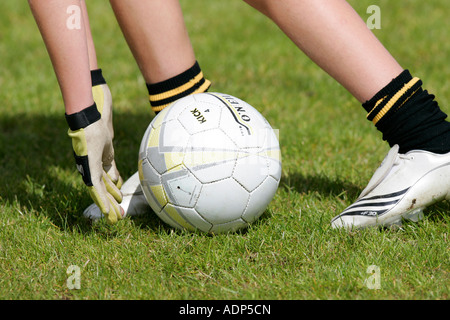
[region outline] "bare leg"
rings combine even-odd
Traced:
[[[191,67],[195,62],[195,55],[187,31],[185,27],[181,8],[178,0],[154,0],[150,1],[136,0],[111,0],[110,2],[123,33],[144,77],[146,83],[156,83],[170,78],[181,73]]]
[[[66,113],[70,114],[78,112],[94,103],[92,93],[88,49],[86,37],[86,30],[84,24],[80,23],[76,28],[68,28],[67,23],[71,13],[67,11],[70,6],[75,6],[81,10],[83,1],[77,0],[29,0],[29,4],[45,43],[60,87],[64,102]]]
[[[401,73],[403,69],[384,47],[367,27],[365,23],[348,3],[343,0],[244,0],[249,4],[273,20],[292,41],[319,66],[343,86],[358,100],[362,103],[370,99],[382,88]]]
[[[81,7],[83,19],[83,23],[85,27],[86,36],[88,52],[90,70],[94,70],[98,69],[98,65],[96,52],[90,26],[89,17],[86,5],[85,0],[81,0]]]

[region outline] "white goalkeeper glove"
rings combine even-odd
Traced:
[[[102,107],[102,115],[95,104],[77,113],[69,115],[66,114],[66,118],[69,128],[68,134],[72,139],[72,144],[77,168],[89,190],[91,197],[98,206],[110,224],[112,224],[122,219],[123,211],[119,204],[122,200],[122,195],[120,191],[122,180],[116,166],[114,159],[114,151],[112,141],[112,123],[110,122],[111,110]]]

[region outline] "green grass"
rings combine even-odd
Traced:
[[[212,90],[229,93],[242,98],[259,109],[274,127],[280,130],[283,162],[283,176],[276,196],[262,217],[246,231],[234,234],[213,236],[171,230],[155,216],[127,219],[112,227],[104,223],[91,224],[80,217],[83,210],[91,201],[74,166],[61,97],[51,65],[34,21],[25,1],[3,1],[0,5],[0,162],[0,299],[380,299],[449,299],[449,204],[442,203],[427,209],[424,220],[418,223],[407,223],[401,229],[381,230],[374,229],[350,232],[330,229],[329,220],[355,200],[388,150],[379,133],[365,117],[365,111],[347,92],[310,61],[266,18],[238,0],[220,1],[182,0],[185,18],[198,59],[206,76],[213,82]],[[374,31],[402,65],[424,80],[426,88],[437,95],[441,108],[450,113],[448,7],[445,0],[399,2],[398,1],[350,1],[365,20],[367,5],[379,4],[382,14],[382,29]],[[115,146],[119,167],[125,179],[135,172],[140,139],[152,117],[143,80],[117,25],[107,1],[88,2],[100,63],[114,96]],[[373,290],[366,287],[367,269],[371,264],[380,267],[381,289]],[[67,270],[73,264],[81,270],[81,289],[71,289],[67,286]]]

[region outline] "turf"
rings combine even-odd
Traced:
[[[308,300],[321,299],[340,300],[391,299],[414,300],[449,300],[449,204],[441,203],[426,210],[424,219],[418,223],[407,223],[397,229],[372,229],[352,232],[330,229],[329,220],[355,200],[388,150],[379,133],[365,117],[365,111],[347,92],[309,60],[265,17],[239,0],[221,1],[182,0],[186,23],[199,61],[206,77],[214,83],[211,90],[232,94],[245,100],[257,108],[279,132],[283,164],[282,180],[276,195],[263,216],[247,230],[234,234],[214,236],[172,230],[153,215],[123,220],[113,227],[102,222],[93,224],[81,218],[81,213],[91,201],[74,166],[61,97],[48,56],[26,2],[22,1],[3,1],[0,5],[0,102],[0,299],[88,300],[117,299],[203,299]],[[377,4],[381,9],[381,29],[373,31],[406,69],[423,79],[427,89],[436,95],[440,106],[446,113],[450,112],[448,17],[449,9],[445,0],[398,2],[400,1],[351,1],[363,19],[368,19],[367,6]],[[100,63],[114,96],[114,117],[116,158],[123,177],[127,178],[137,170],[137,153],[141,137],[152,117],[143,80],[106,1],[89,1],[88,5]],[[66,272],[71,265],[80,269],[80,289],[69,286],[72,274]],[[371,287],[370,265],[379,267],[379,289]]]

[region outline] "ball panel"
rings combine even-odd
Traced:
[[[184,150],[187,144],[189,139],[189,135],[178,121],[174,120],[173,121],[169,121],[163,124],[161,128],[160,140],[158,145],[158,149],[159,155],[163,157],[166,170],[170,170],[170,169],[180,165],[182,163],[184,155]]]
[[[184,166],[178,166],[169,171],[165,173],[161,176],[162,184],[166,193],[170,203],[185,207],[193,208],[194,207],[201,192],[202,188],[202,184],[195,178],[191,172],[187,170]]]
[[[197,213],[195,209],[191,208],[180,207],[169,204],[167,207],[172,207],[177,211],[180,216],[184,218],[187,223],[195,229],[193,230],[197,229],[203,232],[209,232],[212,227],[213,227],[212,224],[207,221]],[[186,228],[187,230],[191,230],[192,231],[191,229]]]
[[[250,199],[245,211],[242,216],[243,219],[249,223],[251,223],[258,219],[261,215],[266,209],[273,198],[277,190],[278,186],[278,181],[269,176],[259,187],[250,194]]]
[[[248,203],[249,195],[247,191],[234,180],[231,178],[203,185],[202,191],[195,207],[197,212],[208,221],[214,225],[220,224],[232,221],[240,218],[244,211]]]
[[[160,174],[167,170],[165,163],[164,154],[160,150],[159,144],[161,139],[160,140],[161,127],[155,128],[157,129],[152,128],[149,132],[147,138],[147,145],[145,150],[144,155],[148,160],[149,164]]]
[[[164,122],[168,120],[167,117],[167,116],[169,113],[169,106],[159,112],[153,119],[150,125],[152,128],[156,129],[160,127]]]
[[[138,169],[140,181],[145,181],[149,183],[151,185],[161,184],[160,174],[157,172],[155,170],[149,163],[147,158],[145,158],[138,161]]]
[[[257,153],[249,151],[247,152],[240,152],[236,164],[235,169],[233,173],[233,178],[237,181],[249,192],[253,191],[256,188],[265,180],[269,173],[269,169],[267,159],[264,153],[257,152]]]
[[[247,103],[233,96],[223,94],[211,93],[215,96],[225,105],[221,119],[220,126],[233,141],[241,148],[252,148],[261,147],[265,138],[266,130],[269,125],[263,116],[254,108]]]
[[[138,155],[139,160],[146,158],[147,153],[147,149],[149,136],[151,132],[153,129],[151,125],[151,123],[147,128],[144,134],[140,144],[139,153],[139,157]]]
[[[170,204],[167,204],[160,213],[159,215],[163,221],[176,228],[181,229],[185,229],[189,231],[195,231],[196,227],[190,223],[188,221],[185,217],[183,211],[179,208]]]
[[[280,153],[278,149],[278,151],[274,150],[269,153],[268,154],[267,160],[269,165],[269,175],[275,179],[276,181],[280,181],[282,172],[281,160],[279,160],[278,161]]]
[[[197,94],[199,95],[194,95],[192,100],[180,114],[178,117],[179,121],[190,134],[193,134],[217,128],[219,127],[219,123],[222,111],[222,107],[213,101],[210,101],[208,94]]]
[[[158,113],[152,121],[151,124],[153,128],[157,128],[163,124],[164,123],[169,121],[176,120],[181,112],[187,107],[186,104],[193,100],[193,96],[188,96],[184,98],[176,101],[171,104]]]
[[[208,183],[226,178],[231,176],[234,168],[237,155],[237,149],[235,144],[220,130],[216,129],[192,135],[185,150],[185,154],[183,162],[190,171],[203,183]]]
[[[162,210],[162,206],[160,206],[158,202],[154,196],[151,190],[151,188],[147,181],[141,181],[141,183],[140,184],[145,197],[147,202],[155,213],[157,213]]]
[[[138,162],[138,168],[141,187],[143,191],[144,195],[146,199],[153,211],[157,212],[161,211],[162,207],[166,205],[167,201],[167,198],[161,184],[160,176],[159,175],[148,162],[146,158]]]
[[[147,145],[147,149],[144,154],[141,153],[140,157],[146,156],[148,159],[150,164],[155,168],[157,172],[161,174],[182,163],[184,155],[184,149],[188,141],[189,136],[182,126],[175,120],[174,120],[163,123],[159,128],[150,130],[150,131],[147,137],[148,141]]]
[[[269,173],[275,180],[279,181],[281,177],[281,152],[279,143],[276,131],[270,128],[267,132],[263,146],[263,149],[266,155],[268,163]]]
[[[162,207],[167,204],[168,200],[168,198],[164,189],[162,185],[151,185],[150,188],[151,191],[161,207]]]

